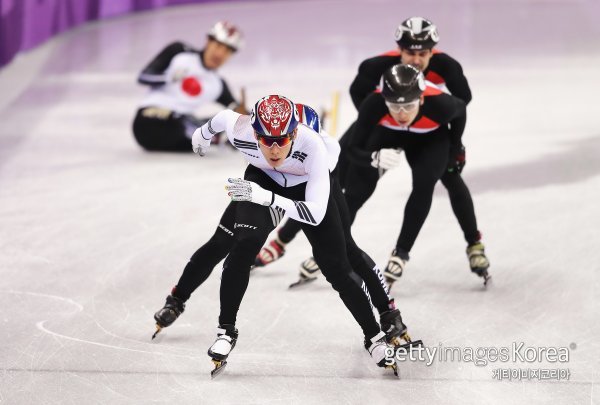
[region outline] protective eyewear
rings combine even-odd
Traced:
[[[269,148],[272,148],[275,143],[280,148],[284,147],[289,144],[292,140],[292,134],[288,134],[282,136],[274,137],[261,135],[257,135],[258,140],[260,144]]]
[[[392,112],[396,113],[400,113],[402,111],[406,113],[409,113],[415,111],[418,107],[421,99],[417,99],[413,101],[408,103],[395,103],[387,102],[386,100],[386,105],[388,109]]]

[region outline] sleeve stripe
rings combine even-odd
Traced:
[[[296,201],[294,201],[294,203],[297,209],[299,215],[302,220],[307,221],[301,208],[298,202]]]
[[[303,202],[295,201],[294,202],[297,208],[299,215],[304,221],[316,224],[316,222],[310,212],[306,206]]]
[[[277,216],[275,214],[275,210],[271,207],[269,207],[269,211],[274,228],[275,227],[279,224],[279,220]]]
[[[211,125],[212,121],[212,120],[211,118],[208,122],[207,129],[208,127],[209,132],[213,135],[217,134],[217,131],[214,130]]]
[[[312,223],[316,223],[316,222],[312,214],[304,202],[299,202],[300,205],[304,208],[309,219]]]

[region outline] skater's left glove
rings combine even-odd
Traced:
[[[462,173],[464,167],[466,163],[466,151],[464,145],[459,145],[459,146],[452,148],[450,153],[447,171],[451,173]]]
[[[370,165],[378,169],[388,170],[392,169],[396,167],[401,163],[402,151],[401,149],[386,148],[373,152],[371,156],[372,160]]]
[[[264,189],[257,184],[256,183],[239,178],[229,178],[224,188],[228,191],[228,195],[232,198],[232,201],[247,201],[266,206],[270,206],[274,201],[275,196],[273,192]]]

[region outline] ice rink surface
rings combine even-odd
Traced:
[[[600,315],[600,109],[595,92],[600,91],[600,2],[579,0],[417,2],[326,0],[217,4],[176,7],[81,26],[18,58],[0,74],[0,404],[146,404],[150,403],[211,404],[518,404],[599,404]],[[292,292],[286,286],[297,278],[298,264],[311,253],[304,236],[297,239],[282,260],[253,274],[238,319],[240,337],[224,375],[211,382],[207,349],[214,341],[219,305],[220,266],[188,302],[186,313],[152,343],[153,313],[160,308],[191,254],[212,234],[227,203],[223,180],[244,173],[242,156],[228,149],[214,148],[204,159],[190,154],[144,153],[135,143],[130,129],[136,107],[146,89],[135,83],[137,73],[167,43],[178,38],[202,47],[207,28],[221,18],[241,25],[248,45],[221,70],[236,95],[246,85],[249,102],[273,91],[317,107],[330,107],[333,92],[341,91],[339,134],[356,118],[347,90],[361,60],[394,48],[393,35],[396,25],[413,14],[431,18],[441,30],[440,48],[461,61],[474,95],[464,139],[468,163],[463,174],[473,194],[479,223],[492,265],[493,285],[486,290],[468,268],[464,242],[443,187],[438,185],[430,214],[414,248],[405,275],[392,290],[413,337],[422,339],[428,347],[499,348],[521,343],[532,348],[569,348],[569,362],[494,361],[482,366],[466,361],[407,362],[401,366],[401,380],[374,366],[362,346],[360,330],[324,279]],[[370,202],[360,211],[353,232],[360,245],[384,266],[400,229],[403,207],[411,187],[407,164],[385,175]],[[500,380],[492,378],[495,370],[568,370],[570,379]]]

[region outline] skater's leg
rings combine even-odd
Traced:
[[[470,246],[480,240],[480,233],[477,227],[477,223],[474,206],[471,194],[460,173],[456,171],[452,172],[445,171],[444,175],[440,178],[442,183],[448,192],[450,201],[454,214],[457,219],[462,230],[466,241]]]
[[[331,194],[335,201],[339,211],[343,231],[346,242],[346,247],[349,261],[354,271],[364,282],[370,295],[373,304],[380,313],[390,310],[390,298],[387,293],[387,287],[384,282],[383,277],[376,267],[374,261],[363,251],[358,247],[352,236],[351,231],[350,216],[347,205],[338,180],[336,176],[332,173],[332,179]]]
[[[317,226],[302,224],[302,228],[313,249],[313,256],[320,265],[326,279],[339,294],[344,303],[361,327],[366,338],[370,339],[381,331],[374,317],[368,300],[361,288],[362,281],[351,269],[347,256],[344,237],[338,210],[334,199],[330,198],[325,216],[321,223]]]
[[[226,209],[214,234],[208,242],[201,247],[195,252],[186,266],[172,294],[186,302],[190,296],[210,275],[217,264],[226,257],[234,242],[234,232],[235,214],[237,203],[232,201]]]
[[[280,241],[284,244],[290,243],[302,229],[300,224],[296,221],[292,219],[287,219],[278,231],[278,237]]]
[[[215,265],[222,260],[231,248],[233,241],[233,233],[232,231],[235,218],[235,208],[238,203],[231,203],[226,209],[214,234],[208,242],[196,251],[186,266],[176,286],[172,289],[171,294],[167,297],[163,308],[155,313],[154,318],[156,320],[158,331],[162,328],[170,326],[185,310],[185,303],[193,292],[209,277]]]
[[[238,310],[248,285],[250,270],[255,258],[274,226],[271,219],[268,208],[248,202],[240,202],[237,209],[236,218],[235,242],[224,264],[220,291],[221,305],[221,310],[218,323],[235,325]]]
[[[489,261],[485,253],[485,248],[481,240],[481,234],[477,227],[477,222],[472,198],[468,188],[459,172],[448,172],[447,170],[441,179],[448,191],[453,211],[460,225],[467,243],[467,254],[471,271],[484,278],[486,283],[489,277],[487,271],[490,265]]]
[[[232,249],[224,263],[220,291],[221,309],[219,319],[219,324],[235,325],[238,311],[248,285],[250,271],[255,261],[256,256],[266,240],[270,232],[278,225],[269,208],[249,202],[239,202],[236,211],[234,230],[234,241]],[[263,188],[270,190],[275,190],[278,185],[260,170],[249,164],[243,178],[256,183]]]
[[[299,223],[292,219],[287,219],[278,231],[278,236],[263,247],[255,259],[255,267],[263,267],[281,258],[284,254],[286,245],[293,240],[299,231],[301,231],[301,227]]]
[[[428,215],[432,202],[435,185],[446,169],[449,144],[448,137],[439,135],[424,145],[406,150],[406,156],[412,171],[412,190],[405,206],[404,217],[400,234],[395,249],[409,253],[412,248],[421,229]]]
[[[149,151],[187,152],[191,152],[191,135],[187,136],[191,128],[183,116],[168,110],[151,107],[147,107],[139,110],[135,118],[133,125],[133,130],[135,138],[140,146]]]

